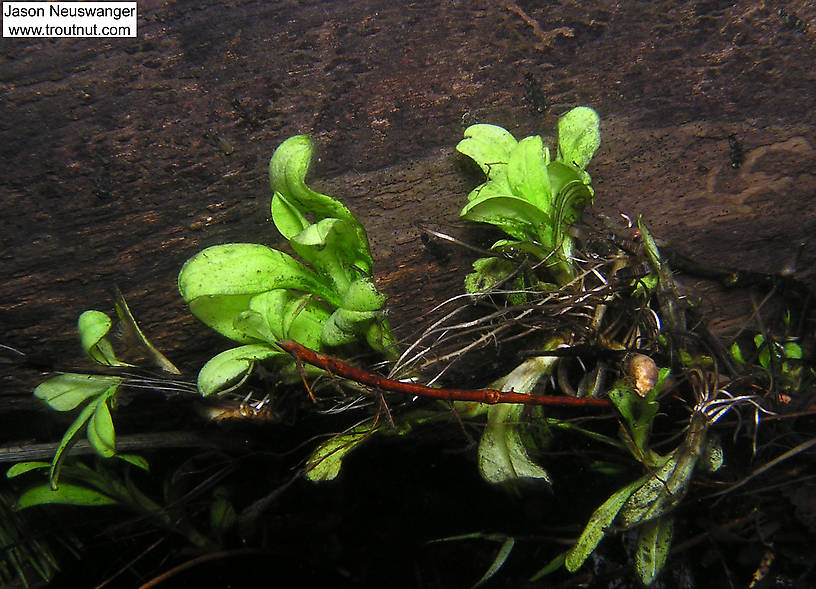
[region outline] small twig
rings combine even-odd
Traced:
[[[314,351],[292,340],[286,340],[276,344],[297,359],[347,379],[385,391],[449,401],[461,401],[478,402],[487,404],[508,403],[570,407],[611,407],[611,403],[606,399],[580,398],[561,396],[541,396],[489,389],[476,390],[464,389],[437,389],[414,383],[392,380],[344,363],[337,359]]]

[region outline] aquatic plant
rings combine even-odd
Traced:
[[[781,337],[764,331],[722,350],[712,344],[702,323],[688,321],[697,311],[682,297],[657,243],[642,220],[621,232],[607,225],[595,238],[600,248],[570,232],[594,194],[587,168],[600,143],[600,119],[593,109],[579,106],[560,118],[554,158],[539,135],[517,140],[502,127],[483,124],[468,127],[456,149],[482,169],[485,180],[472,190],[460,215],[467,220],[496,226],[509,236],[494,243],[465,279],[465,293],[441,305],[442,315],[399,352],[385,312],[386,300],[373,279],[373,260],[364,228],[343,203],[310,189],[305,181],[313,150],[309,137],[297,136],[284,141],[270,158],[271,219],[292,253],[249,242],[209,246],[188,260],[178,275],[178,290],[194,316],[238,346],[219,352],[200,369],[195,388],[202,397],[252,400],[250,415],[284,387],[303,382],[316,414],[363,413],[361,418],[312,446],[299,470],[313,482],[337,479],[347,456],[362,444],[387,435],[404,436],[430,424],[479,423],[478,467],[484,481],[517,490],[524,481],[537,481],[543,490],[554,482],[545,462],[552,440],[563,431],[603,448],[611,459],[596,467],[598,486],[615,489],[598,503],[572,547],[559,554],[530,579],[534,582],[559,569],[578,572],[608,534],[636,534],[632,560],[641,583],[651,585],[667,562],[674,534],[674,515],[699,473],[717,471],[725,458],[712,427],[728,413],[748,410],[758,425],[771,393],[796,394],[815,374],[801,362],[806,352],[792,331],[789,314]],[[119,390],[133,382],[132,366],[119,359],[108,336],[113,322],[103,312],[86,310],[77,323],[84,352],[112,374],[58,374],[34,391],[53,411],[77,412],[50,462],[22,462],[9,469],[7,476],[21,481],[46,473],[48,480],[23,490],[17,508],[56,503],[84,506],[120,505],[180,534],[201,551],[214,549],[222,535],[269,504],[264,497],[239,514],[221,488],[210,493],[211,533],[203,533],[172,493],[161,503],[134,485],[131,472],[149,472],[146,459],[118,451],[113,415]],[[456,362],[467,363],[480,348],[523,344],[527,355],[477,390],[439,387],[437,382]],[[498,574],[518,543],[512,535],[498,532],[464,534],[436,539],[440,542],[483,540],[501,545],[476,586]],[[119,294],[116,313],[155,365],[172,374],[179,371],[147,340]],[[98,457],[93,466],[66,455],[83,433]],[[359,357],[390,361],[389,375],[361,367]],[[656,432],[655,422],[669,411],[684,425]],[[560,410],[590,412],[598,417],[590,426],[576,422]],[[261,399],[245,386],[254,377],[268,388]],[[608,475],[612,462],[629,477],[622,486]],[[461,313],[478,311],[474,319],[459,321]],[[734,365],[727,377],[719,368]],[[414,404],[414,397],[436,401]]]

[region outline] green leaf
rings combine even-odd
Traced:
[[[310,164],[313,148],[311,140],[306,134],[289,138],[278,147],[271,158],[269,168],[270,186],[274,192],[278,192],[295,208],[301,213],[312,213],[317,221],[328,218],[342,219],[350,223],[354,228],[358,242],[365,245],[365,249],[368,250],[368,243],[365,231],[349,210],[340,202],[330,197],[311,190],[305,183],[305,177]],[[286,237],[295,227],[290,216],[282,222],[282,233]]]
[[[564,566],[566,558],[567,552],[562,552],[551,560],[548,564],[534,574],[529,580],[532,583],[539,581],[543,577],[552,573]]]
[[[522,241],[538,241],[547,246],[552,243],[552,235],[550,219],[549,215],[531,203],[521,198],[513,196],[490,196],[478,198],[469,202],[459,215],[471,221],[489,223],[495,225],[513,237]]]
[[[382,314],[371,311],[352,311],[344,309],[336,309],[323,326],[321,334],[321,342],[326,346],[332,347],[354,343],[360,336],[364,336],[370,324],[378,319]]]
[[[512,537],[507,537],[503,542],[490,566],[480,579],[471,587],[474,589],[481,586],[492,578],[500,569],[506,561],[510,554],[515,544],[515,539]]]
[[[364,276],[352,281],[345,293],[341,304],[341,308],[353,311],[379,311],[385,306],[386,300],[386,296],[378,291],[371,276]]]
[[[51,468],[49,472],[49,481],[52,489],[57,489],[59,476],[62,465],[69,449],[74,444],[82,429],[90,419],[96,409],[96,399],[86,405],[66,431],[63,436],[59,444],[51,464]]]
[[[551,480],[547,471],[532,461],[529,457],[518,429],[518,422],[524,406],[517,404],[499,404],[489,408],[487,426],[480,440],[478,452],[480,472],[488,482],[499,483],[525,478],[542,479],[551,484]]]
[[[641,478],[615,492],[593,513],[575,545],[566,553],[565,566],[570,573],[578,570],[604,537],[607,528],[611,525],[626,502],[633,493],[643,485],[648,477]]]
[[[741,349],[736,341],[731,344],[729,350],[732,357],[738,364],[745,365],[746,363]]]
[[[305,346],[314,349],[320,349],[321,329],[331,314],[325,303],[311,295],[305,295],[295,291],[280,289],[260,294],[251,299],[249,305],[250,310],[240,313],[234,323],[234,328],[245,336],[249,340],[260,340],[270,343],[292,338]]]
[[[296,253],[305,261],[311,265],[322,279],[322,283],[332,285],[332,292],[342,296],[354,277],[370,274],[373,263],[366,242],[360,242],[352,224],[340,219],[329,218],[310,225],[291,239],[290,244]]]
[[[683,499],[690,483],[694,468],[705,447],[708,427],[707,419],[703,413],[694,413],[684,440],[669,456],[663,465],[655,469],[647,477],[639,489],[629,497],[620,514],[620,523],[626,529],[642,524],[668,513]]]
[[[506,173],[505,169],[510,157],[510,153],[517,143],[516,139],[506,130],[499,126],[487,124],[475,124],[464,130],[464,139],[457,144],[456,150],[474,160],[489,179],[496,179]]]
[[[251,298],[258,294],[276,289],[293,289],[316,294],[336,306],[341,302],[339,296],[326,286],[315,273],[287,254],[257,244],[227,244],[208,248],[197,254],[185,263],[179,275],[179,291],[195,316],[213,329],[235,341],[243,343],[252,343],[246,336],[234,327],[234,321],[238,314],[248,309]]]
[[[71,484],[64,484],[55,490],[46,485],[40,485],[29,489],[22,493],[15,506],[16,511],[34,506],[48,504],[66,504],[78,506],[100,506],[117,504],[116,500],[95,490]]]
[[[147,459],[141,456],[132,454],[116,454],[116,457],[144,471],[149,472],[150,468]]]
[[[640,528],[635,557],[636,570],[641,581],[647,587],[653,583],[666,563],[671,548],[674,526],[674,518],[664,516],[646,523]]]
[[[41,469],[46,469],[50,468],[50,463],[39,461],[30,461],[13,464],[15,465],[9,468],[5,476],[10,479],[24,474],[31,471]]]
[[[517,264],[510,260],[493,257],[488,258],[479,258],[473,264],[474,271],[466,276],[465,281],[465,288],[467,292],[472,293],[484,292],[496,286],[517,270]],[[520,289],[524,288],[523,281],[519,275],[507,288],[515,288]]]
[[[598,115],[593,109],[586,107],[576,107],[571,110],[561,117],[558,122],[558,154],[557,159],[565,163],[575,165],[580,171],[584,170],[600,145],[600,120]]]
[[[552,203],[549,175],[547,171],[547,164],[549,164],[549,150],[544,147],[540,136],[531,136],[520,141],[511,152],[507,168],[507,180],[514,196],[520,197],[546,212],[550,210]]]
[[[630,383],[622,380],[615,383],[613,387],[608,393],[609,398],[623,418],[631,438],[625,441],[629,443],[634,442],[634,448],[629,448],[636,459],[651,459],[651,452],[647,445],[653,421],[659,410],[659,403],[652,399],[651,395],[646,398],[640,396]]]
[[[222,487],[215,489],[213,494],[214,498],[210,507],[210,528],[214,534],[220,536],[227,532],[236,524],[238,517],[234,507],[228,496],[228,492]]]
[[[45,402],[53,409],[59,411],[71,411],[87,400],[103,393],[111,387],[121,384],[121,378],[117,377],[68,373],[63,373],[46,380],[35,388],[34,395]]]
[[[96,408],[93,413],[88,424],[86,432],[87,437],[91,445],[98,454],[106,458],[112,457],[115,453],[115,431],[108,404],[106,399],[99,399],[96,403]]]
[[[129,364],[121,362],[117,359],[112,347],[106,336],[112,325],[111,319],[104,313],[94,310],[89,310],[82,313],[78,320],[77,327],[83,349],[90,358],[99,364],[106,366],[130,366]]]
[[[792,342],[788,342],[783,345],[783,353],[784,357],[788,359],[792,359],[801,360],[803,356],[802,348],[799,344]]]
[[[271,209],[272,219],[277,229],[286,239],[290,239],[308,227],[310,223],[293,204],[288,201],[280,192],[275,192],[271,204]]]
[[[251,370],[255,363],[278,356],[289,356],[284,352],[265,344],[251,344],[230,349],[220,353],[209,360],[200,370],[197,381],[198,391],[205,397],[217,393],[241,380]]]

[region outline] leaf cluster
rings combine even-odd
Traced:
[[[257,362],[273,361],[294,380],[296,375],[291,357],[276,346],[276,342],[291,339],[315,350],[366,343],[372,350],[387,355],[392,353],[393,337],[384,312],[385,296],[378,291],[371,274],[373,263],[366,234],[362,226],[344,205],[331,197],[315,192],[306,185],[305,178],[312,156],[312,142],[308,136],[293,136],[280,145],[269,162],[269,178],[272,191],[271,215],[275,226],[299,258],[260,244],[234,243],[208,247],[184,263],[178,278],[179,291],[194,315],[211,328],[241,345],[217,355],[202,368],[198,378],[199,391],[205,396],[223,391],[246,376]]]
[[[566,231],[594,195],[586,168],[600,144],[600,124],[598,114],[589,107],[576,107],[559,119],[556,155],[552,157],[540,136],[531,136],[518,141],[506,130],[496,125],[478,124],[467,128],[456,149],[472,159],[484,172],[487,180],[469,193],[467,204],[459,214],[465,219],[495,225],[513,238],[497,241],[492,247],[497,256],[479,259],[474,265],[475,272],[468,277],[466,287],[471,292],[483,290],[509,276],[513,267],[508,258],[529,257],[536,262],[545,262],[553,277],[562,284],[573,276],[571,261],[573,241]]]

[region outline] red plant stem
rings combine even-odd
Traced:
[[[508,403],[584,408],[595,407],[611,407],[611,403],[607,399],[579,398],[564,396],[542,396],[490,389],[475,390],[465,389],[451,389],[433,388],[418,384],[393,380],[344,363],[333,357],[311,350],[292,340],[277,342],[278,346],[301,361],[320,368],[338,376],[385,391],[436,399],[451,401],[478,402],[487,404]]]

